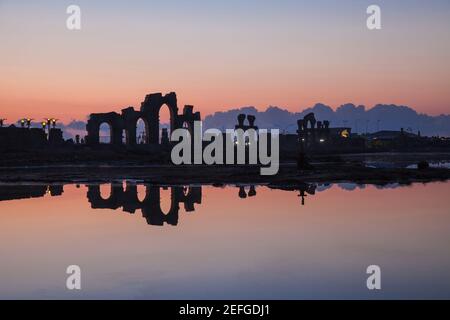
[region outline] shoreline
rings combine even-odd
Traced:
[[[322,163],[314,164],[314,170],[299,171],[294,164],[282,164],[277,175],[270,176],[260,176],[260,166],[226,166],[184,165],[176,166],[172,165],[128,166],[97,165],[87,166],[60,166],[18,167],[14,168],[0,167],[0,182],[5,183],[99,183],[112,182],[122,180],[133,180],[145,183],[164,185],[210,184],[214,185],[237,184],[260,184],[284,186],[294,186],[306,183],[316,183],[325,182],[329,183],[350,182],[365,184],[386,184],[391,183],[410,184],[416,182],[446,181],[450,179],[450,169],[444,168],[429,168],[425,170],[401,168],[372,168],[353,163]]]

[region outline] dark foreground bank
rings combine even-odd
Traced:
[[[116,180],[135,180],[140,182],[164,185],[185,184],[210,184],[249,183],[276,185],[296,185],[311,182],[341,182],[346,181],[360,183],[384,184],[394,182],[405,184],[416,182],[444,181],[450,179],[450,169],[444,168],[427,168],[423,169],[411,168],[376,168],[356,163],[347,162],[341,163],[326,162],[322,163],[315,163],[311,170],[298,170],[295,164],[281,164],[278,173],[274,175],[261,175],[259,166],[208,166],[202,165],[194,166],[154,165],[150,166],[140,165],[116,165],[66,165],[15,167],[6,167],[0,168],[0,182],[47,182],[51,183],[60,182],[108,182]]]

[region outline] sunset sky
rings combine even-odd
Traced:
[[[248,105],[263,109],[270,105],[276,105],[296,112],[319,102],[335,107],[348,102],[372,107],[375,103],[391,103],[411,106],[418,111],[433,115],[450,112],[450,1],[403,1],[324,1],[255,0],[199,1],[172,0],[156,1],[42,1],[0,0],[0,118],[8,118],[9,123],[25,116],[36,118],[51,116],[64,120],[83,119],[91,112],[119,111],[129,105],[138,108],[146,93],[177,91],[179,105],[192,104],[204,116],[213,112]],[[66,9],[71,3],[81,6],[82,30],[72,32],[66,28]],[[369,31],[366,26],[366,7],[371,4],[379,4],[382,15],[382,30]]]

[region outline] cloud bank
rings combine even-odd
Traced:
[[[300,112],[292,112],[278,107],[272,106],[268,107],[265,111],[259,111],[254,107],[246,107],[238,108],[223,112],[217,112],[204,118],[204,128],[233,128],[237,122],[236,118],[239,113],[251,114],[256,116],[256,125],[260,128],[277,128],[283,131],[293,133],[296,131],[296,121],[310,112],[314,112],[317,120],[329,120],[331,127],[347,126],[352,128],[353,132],[362,133],[383,130],[400,130],[400,128],[416,133],[420,130],[422,134],[432,136],[436,135],[443,136],[450,136],[450,115],[431,116],[417,113],[414,109],[406,106],[388,105],[379,104],[369,109],[362,105],[356,106],[353,104],[344,104],[334,110],[329,106],[319,103]]]
[[[346,104],[340,106],[335,110],[324,104],[319,103],[300,112],[292,112],[272,105],[262,112],[251,106],[236,108],[222,112],[217,112],[204,118],[203,125],[204,129],[213,128],[221,129],[234,128],[237,122],[237,115],[241,113],[256,115],[256,125],[260,128],[272,129],[276,128],[283,132],[290,133],[296,133],[296,121],[310,112],[314,112],[317,120],[329,120],[331,127],[347,126],[352,128],[353,132],[362,133],[383,130],[399,130],[403,128],[408,131],[416,133],[420,130],[422,135],[433,136],[445,136],[450,137],[450,115],[431,116],[426,114],[420,114],[410,107],[404,106],[379,104],[369,109],[362,105]],[[64,130],[65,139],[72,138],[78,133],[83,138],[86,134],[86,121],[73,120],[67,124],[59,123],[58,127]]]

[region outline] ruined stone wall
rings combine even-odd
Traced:
[[[161,108],[165,105],[169,108],[170,116],[170,127],[171,131],[183,127],[184,123],[192,131],[194,121],[201,121],[200,112],[193,112],[193,106],[185,105],[182,115],[178,113],[177,98],[175,92],[164,95],[157,93],[147,95],[142,103],[139,112],[132,107],[122,109],[121,114],[115,112],[91,114],[86,127],[88,133],[87,140],[88,144],[95,145],[100,143],[100,124],[107,123],[111,129],[111,144],[116,145],[132,145],[136,144],[137,137],[136,126],[139,119],[144,120],[146,131],[146,135],[145,139],[146,143],[155,145],[160,143],[160,131],[159,133],[160,119],[159,115]]]

